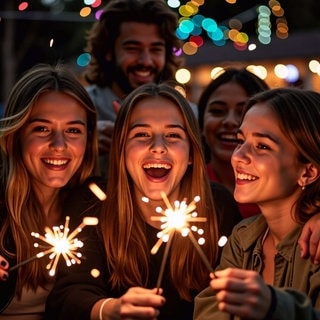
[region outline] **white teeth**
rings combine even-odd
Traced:
[[[154,163],[150,164],[147,164],[143,166],[144,169],[157,168],[163,168],[169,170],[167,169],[171,169],[171,166],[168,164],[161,164]]]
[[[48,163],[47,164],[59,166],[64,165],[69,161],[65,160],[58,160],[44,159],[44,162]]]
[[[148,71],[138,71],[134,72],[137,73],[135,74],[141,77],[146,77],[150,76],[150,72]]]
[[[237,173],[237,179],[242,180],[246,180],[253,181],[257,179],[255,176],[253,176],[246,174],[241,173]]]
[[[236,135],[232,134],[225,134],[221,135],[222,140],[223,139],[230,140],[235,140],[236,139]]]

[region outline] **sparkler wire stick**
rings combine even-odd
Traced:
[[[206,266],[210,273],[214,273],[214,270],[211,265],[203,251],[195,238],[192,232],[190,231],[188,234],[189,237],[195,248],[199,254],[202,260]]]
[[[157,294],[159,293],[159,289],[160,289],[163,276],[165,268],[165,267],[170,249],[171,245],[172,239],[171,235],[173,235],[174,231],[170,231],[168,241],[165,247],[164,253],[161,264],[160,269],[158,276],[156,288],[157,288]]]

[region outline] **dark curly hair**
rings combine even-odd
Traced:
[[[159,26],[160,34],[165,41],[166,55],[166,63],[161,75],[161,80],[165,81],[173,78],[175,72],[182,63],[182,59],[174,55],[174,49],[181,47],[180,42],[175,33],[178,22],[176,13],[169,8],[163,0],[111,0],[105,7],[101,15],[99,20],[95,22],[88,34],[87,41],[86,51],[91,54],[91,60],[84,74],[85,80],[92,84],[96,84],[103,87],[111,84],[113,77],[113,62],[105,59],[106,53],[114,48],[116,40],[119,37],[120,27],[123,22],[139,22],[149,24],[155,24]]]

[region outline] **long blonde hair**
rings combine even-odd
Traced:
[[[36,254],[33,244],[32,231],[42,232],[46,224],[46,219],[41,205],[35,195],[30,182],[31,178],[23,162],[21,150],[21,129],[27,121],[38,98],[42,93],[53,91],[63,92],[78,101],[85,110],[87,115],[87,145],[83,162],[78,170],[66,187],[61,190],[60,194],[69,187],[82,182],[96,171],[97,153],[96,113],[95,108],[86,91],[77,79],[67,68],[60,65],[54,67],[42,64],[34,67],[26,72],[14,86],[8,98],[3,119],[0,120],[0,132],[1,162],[0,166],[1,178],[1,183],[4,193],[0,202],[3,212],[3,224],[0,229],[0,251],[18,263]],[[39,285],[43,286],[47,280],[48,274],[43,261],[38,260],[19,269],[17,281],[17,294],[21,294],[22,287],[26,286],[35,290]],[[11,235],[14,243],[14,248],[8,249],[6,242]]]
[[[181,112],[185,122],[187,135],[190,140],[192,163],[187,170],[181,182],[180,194],[181,199],[186,198],[190,201],[198,194],[202,200],[196,205],[198,214],[207,218],[207,222],[204,227],[207,240],[203,249],[212,265],[216,264],[218,250],[217,245],[218,235],[216,214],[210,187],[206,174],[204,160],[197,121],[188,102],[177,90],[166,84],[148,84],[140,87],[130,94],[123,103],[116,121],[110,154],[109,179],[107,189],[108,199],[105,203],[100,220],[107,257],[107,262],[111,272],[111,282],[113,287],[141,285],[145,286],[150,272],[149,267],[150,254],[145,233],[145,222],[133,195],[133,183],[127,172],[125,164],[125,147],[129,129],[128,128],[130,117],[137,102],[150,97],[162,96],[175,103]],[[190,289],[200,290],[206,287],[208,283],[208,272],[191,242],[177,235],[173,239],[171,250],[170,267],[171,278],[181,297],[190,301]]]

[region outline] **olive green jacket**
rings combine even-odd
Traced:
[[[297,242],[302,230],[302,226],[299,226],[285,238],[282,242],[277,245],[278,252],[275,257],[275,262],[274,289],[276,301],[275,310],[269,319],[286,320],[302,320],[320,319],[319,314],[317,319],[317,313],[316,309],[320,310],[320,265],[313,265],[309,259],[302,259],[300,256],[301,252]],[[255,270],[261,274],[263,266],[262,239],[267,229],[266,221],[262,215],[260,215],[242,220],[234,229],[223,251],[220,263],[218,269],[224,269],[229,267]],[[218,310],[213,290],[209,286],[197,296],[195,302],[194,320],[220,320],[239,319],[239,318]]]

